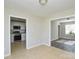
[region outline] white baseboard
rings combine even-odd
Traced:
[[[44,45],[41,43],[39,44],[33,45],[29,47],[26,48],[29,49],[40,46],[40,45]]]
[[[11,55],[9,52],[8,54],[4,55],[4,57],[7,57]]]
[[[29,47],[26,48],[29,49],[40,46],[41,45],[43,45],[52,46],[48,43],[50,42],[42,42],[44,43],[40,43]]]
[[[51,46],[48,42],[44,42],[46,43],[43,43],[43,45]]]
[[[44,45],[51,46],[45,42],[46,43],[41,43],[33,45],[29,47],[26,48],[29,49],[40,46],[40,45]],[[5,57],[12,55],[9,53],[5,55],[3,56]]]
[[[52,39],[51,41],[58,40],[56,39]]]

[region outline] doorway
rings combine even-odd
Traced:
[[[11,49],[11,53],[13,53],[19,50],[27,48],[26,47],[26,19],[22,18],[16,17],[11,16],[10,19],[10,35]]]
[[[51,24],[51,37],[50,41],[51,39],[50,43],[51,41],[51,46],[54,47],[58,48],[62,50],[68,51],[69,52],[73,52],[74,54],[75,50],[75,30],[74,32],[75,28],[74,30],[75,26],[75,21],[74,17],[68,17],[66,18],[54,20],[50,22]]]

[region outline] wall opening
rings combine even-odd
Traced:
[[[10,44],[11,48],[11,53],[13,53],[21,49],[25,49],[26,47],[26,19],[23,18],[10,16],[10,40],[11,46]]]

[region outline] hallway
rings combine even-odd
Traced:
[[[21,49],[26,49],[25,45],[25,41],[16,41],[13,43],[12,44],[11,50],[12,54],[17,52],[18,51],[23,50]]]

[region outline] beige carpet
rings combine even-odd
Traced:
[[[26,49],[25,48],[22,43],[16,42],[18,43],[13,44],[12,47],[12,55],[8,57],[4,58],[7,59],[75,59],[75,57],[73,53],[67,52],[63,50],[53,47],[49,47],[44,45],[33,48],[28,50]]]

